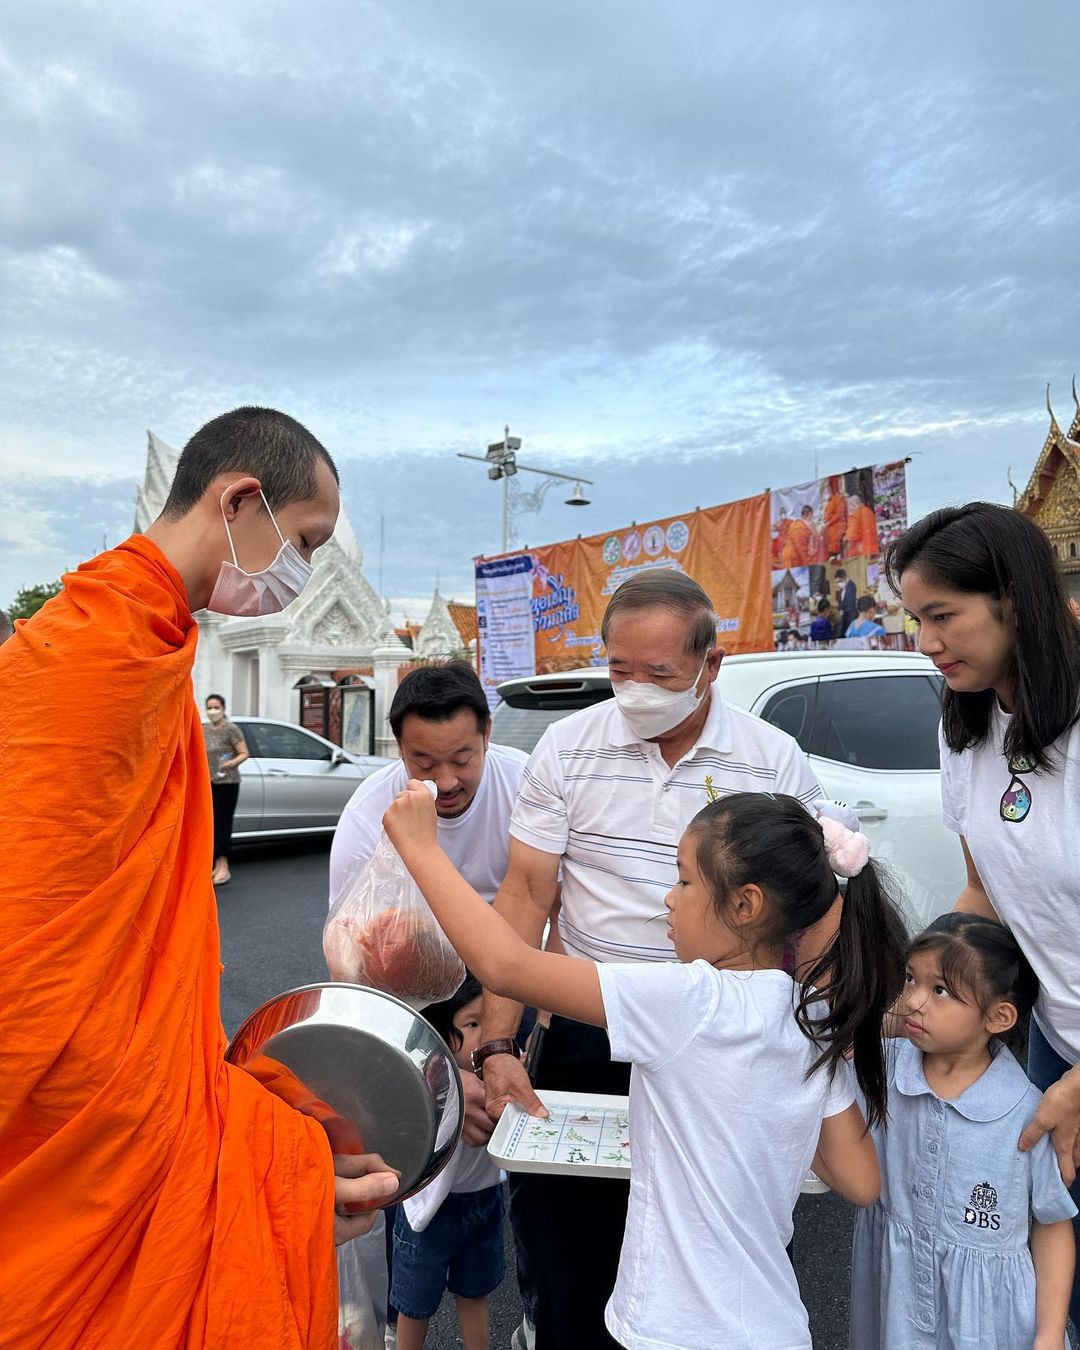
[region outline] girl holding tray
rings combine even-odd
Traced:
[[[785,1248],[792,1235],[792,1210],[809,1167],[842,1195],[862,1207],[876,1201],[881,1185],[876,1150],[858,1105],[845,1052],[849,1049],[871,1123],[884,1120],[887,1087],[881,1021],[900,991],[905,936],[901,920],[868,859],[868,840],[827,814],[816,819],[795,798],[742,792],[711,803],[695,817],[678,846],[678,882],[664,899],[678,963],[604,964],[532,949],[464,882],[437,844],[435,811],[427,788],[414,781],[386,812],[385,828],[453,944],[484,985],[493,991],[608,1030],[614,1058],[631,1064],[630,1131],[635,1153],[628,1220],[616,1284],[604,1319],[613,1337],[630,1350],[660,1347],[683,1350],[722,1345],[732,1350],[811,1350],[808,1321]],[[823,919],[838,900],[837,874],[850,878],[837,930],[825,951],[800,964],[797,984],[789,973],[797,936]]]

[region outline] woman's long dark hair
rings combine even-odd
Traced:
[[[980,594],[999,604],[1007,598],[1011,603],[1015,635],[1012,672],[1014,706],[1004,745],[1006,758],[1025,757],[1038,769],[1056,768],[1049,748],[1080,719],[1080,624],[1068,605],[1052,545],[1037,524],[1017,510],[977,501],[961,507],[935,511],[908,529],[888,550],[884,564],[891,587],[899,593],[902,575],[916,564],[927,582],[968,594]],[[943,699],[943,734],[948,747],[957,752],[983,744],[989,734],[995,691],[957,692],[946,689]]]
[[[856,1076],[866,1102],[868,1123],[884,1122],[887,1102],[886,1069],[881,1035],[883,1017],[901,992],[907,936],[901,917],[870,861],[858,875],[848,880],[837,938],[811,968],[799,968],[795,1014],[799,1026],[821,1051],[808,1072],[825,1068],[832,1077],[848,1050],[852,1050]],[[730,892],[749,883],[759,886],[769,901],[770,913],[754,939],[762,946],[776,948],[795,943],[799,934],[819,921],[835,903],[840,889],[828,861],[821,825],[795,797],[740,792],[710,804],[695,817],[688,830],[696,837],[698,868],[711,891],[719,916],[724,919]]]

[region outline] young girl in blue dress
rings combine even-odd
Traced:
[[[871,1204],[881,1185],[876,1157],[843,1055],[850,1046],[871,1119],[881,1119],[886,1104],[881,1019],[898,994],[905,937],[901,922],[867,858],[867,840],[830,817],[819,821],[794,798],[763,793],[732,794],[698,813],[677,847],[678,880],[664,900],[678,962],[602,963],[533,949],[462,880],[438,845],[433,801],[423,785],[413,782],[386,813],[385,828],[455,947],[489,990],[608,1030],[614,1059],[632,1064],[629,1113],[633,1160],[629,1211],[616,1284],[604,1319],[613,1338],[630,1350],[811,1350],[807,1318],[785,1248],[792,1235],[792,1212],[809,1165],[830,1185],[857,1204]],[[799,946],[799,984],[783,968],[799,935],[827,918],[831,920]],[[587,1214],[579,1232],[565,1235],[589,1262]],[[837,926],[838,872],[850,878]]]
[[[1041,1096],[1001,1038],[1026,1021],[1037,995],[1037,981],[1011,933],[1001,925],[971,913],[955,912],[940,917],[910,944],[897,1014],[899,1039],[889,1042],[889,1127],[872,1129],[883,1172],[880,1200],[857,1216],[853,1252],[850,1346],[868,1350],[1063,1350],[1075,1256],[1071,1218],[1077,1211],[1062,1180],[1049,1136],[1028,1153],[1018,1151],[1019,1136],[1034,1114]]]

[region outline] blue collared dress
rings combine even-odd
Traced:
[[[857,1215],[853,1248],[850,1350],[1031,1350],[1035,1329],[1035,1276],[1028,1243],[1030,1216],[1045,1224],[1071,1218],[1077,1211],[1062,1181],[1049,1136],[1026,1155],[1017,1150],[1017,1139],[1036,1111],[1041,1096],[1012,1054],[1000,1045],[985,1073],[955,1100],[940,1099],[925,1079],[921,1052],[906,1039],[889,1043],[889,1128],[873,1130],[883,1175],[880,1200]]]

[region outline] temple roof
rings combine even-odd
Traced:
[[[1080,479],[1080,400],[1068,434],[1062,431],[1050,404],[1048,386],[1047,407],[1050,418],[1050,426],[1041,451],[1026,488],[1016,501],[1016,507],[1028,516],[1036,516],[1051,487],[1063,469],[1073,471]],[[1076,388],[1074,380],[1073,392],[1076,399]]]

